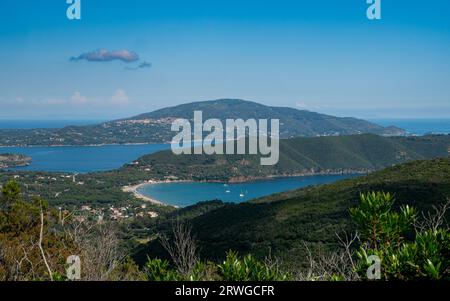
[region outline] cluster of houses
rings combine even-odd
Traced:
[[[158,217],[158,213],[151,211],[147,210],[147,204],[143,204],[139,206],[133,206],[129,205],[121,207],[117,207],[111,206],[108,208],[93,208],[89,205],[85,205],[81,206],[81,211],[84,213],[78,216],[86,218],[86,213],[91,216],[98,217],[99,220],[102,220],[107,217],[112,220],[120,220],[127,219],[135,217],[142,217],[140,218],[147,217],[154,218]]]
[[[60,219],[63,223],[65,217],[71,216],[79,222],[83,222],[89,219],[96,219],[99,221],[103,221],[104,219],[115,220],[122,220],[134,218],[143,218],[145,217],[154,218],[158,217],[158,213],[150,210],[147,208],[147,204],[144,203],[139,205],[130,205],[118,207],[111,205],[108,207],[93,207],[89,205],[81,205],[80,210],[76,210],[76,213],[71,212],[60,207],[59,210]],[[84,182],[77,180],[77,174],[71,174],[69,175],[65,174],[63,175],[57,175],[51,176],[41,175],[37,175],[34,182],[36,184],[40,181],[68,181],[72,182],[76,185],[84,185]],[[54,197],[57,198],[64,192],[70,191],[67,189],[60,192],[56,192]],[[13,175],[13,179],[20,179],[21,175]],[[28,184],[24,185],[28,187]]]
[[[132,119],[116,121],[115,124],[119,126],[122,125],[139,125],[158,124],[172,124],[172,122],[177,118],[173,117],[164,117],[166,118],[154,119],[150,118],[140,119]]]

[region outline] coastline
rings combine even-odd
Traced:
[[[151,203],[155,205],[166,206],[178,208],[178,206],[171,205],[155,199],[145,195],[139,192],[139,189],[144,186],[151,184],[169,183],[176,182],[185,182],[183,181],[161,181],[149,180],[135,185],[127,186],[122,187],[122,191],[127,193],[131,193],[137,198]]]
[[[43,145],[0,145],[0,148],[35,148],[44,147],[48,148],[75,147],[94,147],[115,146],[130,146],[151,145],[170,145],[170,142],[162,142],[148,143],[145,142],[141,143],[116,143],[94,144],[79,144],[81,145],[73,144],[65,144]]]
[[[122,191],[127,193],[131,193],[137,198],[151,203],[156,205],[167,206],[178,208],[178,206],[173,205],[165,203],[143,194],[139,192],[139,189],[147,185],[169,183],[222,183],[227,184],[248,183],[260,181],[270,180],[274,180],[280,178],[306,177],[311,176],[341,175],[349,174],[364,175],[373,172],[368,170],[362,171],[356,171],[352,170],[354,171],[340,172],[301,173],[286,175],[270,175],[262,177],[254,177],[236,178],[232,178],[227,181],[205,181],[183,180],[148,180],[135,185],[123,186]]]

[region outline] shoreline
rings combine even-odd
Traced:
[[[94,144],[85,144],[75,145],[71,144],[63,145],[65,144],[60,145],[54,144],[56,145],[0,145],[0,148],[36,148],[43,147],[48,148],[75,147],[94,147],[115,146],[132,146],[153,145],[170,145],[170,142],[164,142],[158,143],[160,142],[156,143],[116,143]]]
[[[165,206],[178,208],[178,206],[173,205],[165,203],[143,194],[139,192],[139,189],[144,186],[154,184],[168,183],[179,182],[185,182],[183,181],[161,181],[149,180],[135,185],[125,186],[122,187],[122,191],[126,193],[131,193],[137,198],[151,203],[155,205]]]
[[[253,182],[262,181],[269,180],[267,181],[283,178],[306,177],[316,176],[339,175],[365,175],[370,173],[374,171],[353,171],[351,172],[334,172],[312,173],[303,173],[287,175],[271,175],[263,177],[251,177],[235,179],[230,179],[227,181],[211,181],[203,180],[205,181],[185,180],[148,180],[135,185],[123,186],[122,191],[127,193],[131,193],[137,198],[151,203],[157,205],[179,208],[178,206],[169,204],[163,202],[143,194],[139,192],[139,189],[145,186],[150,185],[156,184],[181,183],[213,183],[236,184],[249,183]]]
[[[50,148],[55,147],[91,147],[114,146],[128,146],[151,145],[170,145],[172,141],[159,141],[157,142],[137,142],[115,143],[109,143],[87,144],[65,144],[37,145],[28,144],[12,145],[0,145],[0,148],[18,148],[20,147],[25,148],[30,147],[28,148],[46,147]],[[414,133],[409,133],[402,135],[384,136],[380,134],[374,134],[381,137],[414,137],[435,136],[450,135],[450,132],[444,131],[442,132],[433,132],[420,134]],[[326,137],[330,136],[322,135],[324,136],[299,136],[295,138],[309,138]],[[281,138],[286,140],[291,138]],[[21,130],[19,129],[10,129],[13,130]],[[344,136],[350,136],[348,135],[341,135]],[[0,130],[7,130],[5,129],[0,129]]]

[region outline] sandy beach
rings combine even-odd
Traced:
[[[151,203],[159,205],[169,206],[171,206],[160,201],[154,199],[142,194],[138,191],[140,187],[150,184],[154,184],[159,182],[155,181],[147,181],[149,182],[144,182],[136,185],[130,186],[124,186],[122,189],[122,191],[126,192],[133,193],[135,197]]]

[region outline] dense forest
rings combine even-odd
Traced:
[[[428,159],[439,157],[448,157],[450,149],[450,135],[443,135],[416,137],[383,137],[375,135],[368,134],[333,137],[296,138],[280,140],[280,156],[278,164],[271,166],[260,166],[260,155],[175,155],[170,151],[164,151],[141,157],[131,164],[117,171],[116,175],[126,173],[131,181],[135,176],[143,178],[147,177],[161,180],[169,178],[203,181],[237,181],[274,176],[302,175],[344,173],[365,173],[413,160]]]
[[[225,204],[219,201],[202,203],[186,208],[161,214],[157,219],[144,219],[121,223],[97,220],[79,220],[69,211],[60,212],[50,207],[44,199],[35,196],[32,200],[23,199],[19,184],[13,180],[3,184],[0,199],[0,280],[67,280],[73,277],[66,270],[66,257],[77,253],[83,268],[78,276],[84,280],[255,280],[367,280],[367,270],[371,267],[373,255],[381,260],[380,274],[375,273],[373,279],[389,280],[450,279],[450,236],[448,227],[450,187],[450,159],[435,159],[427,161],[415,161],[349,180],[283,193],[237,205]]]
[[[274,195],[240,204],[226,204],[219,201],[202,203],[170,213],[170,216],[189,221],[198,240],[203,257],[217,260],[220,255],[230,249],[263,257],[269,253],[280,258],[287,266],[301,268],[308,264],[305,243],[316,252],[326,252],[334,249],[340,244],[336,234],[349,233],[356,230],[355,225],[351,223],[348,209],[357,205],[360,194],[372,191],[382,191],[393,194],[396,200],[394,207],[398,209],[402,205],[414,206],[421,212],[433,211],[433,207],[445,203],[450,197],[450,159],[437,159],[429,161],[416,161],[392,167],[369,175],[325,185],[316,186]],[[141,259],[148,253],[156,253],[163,257],[164,251],[158,242],[153,241],[136,256]],[[145,227],[151,227],[157,233],[171,228],[171,218],[165,223],[152,221]]]

